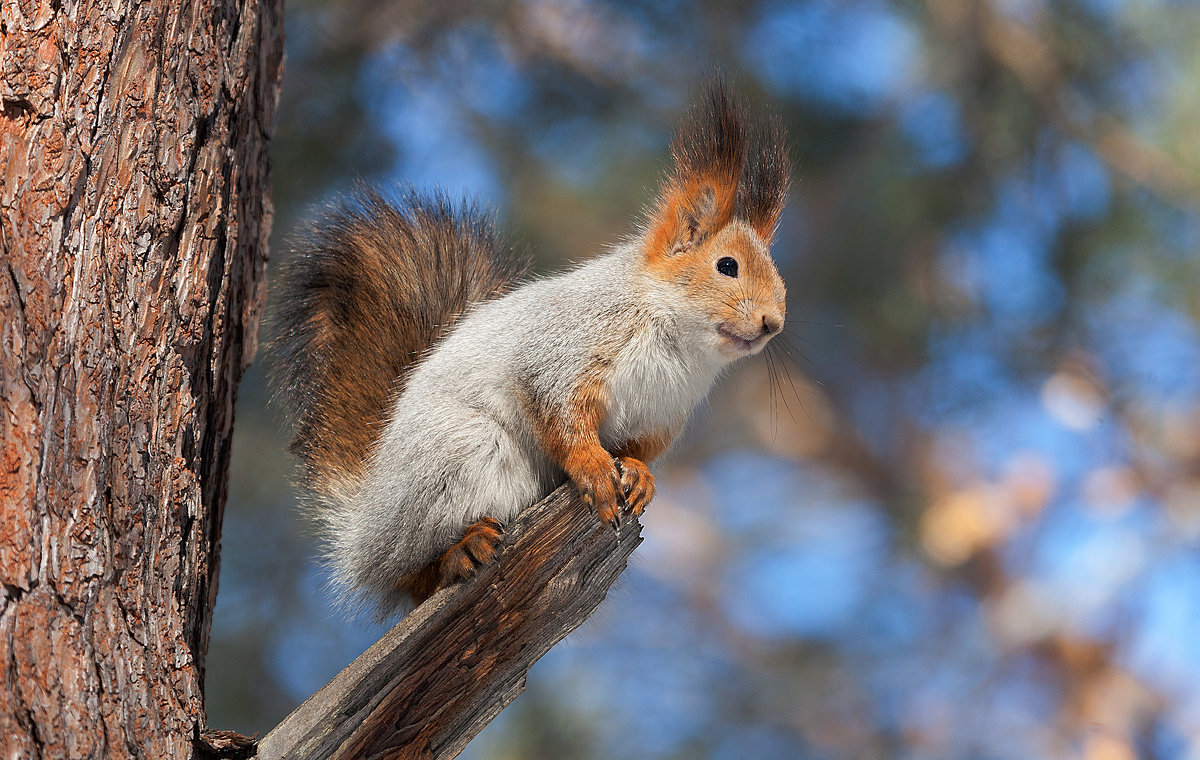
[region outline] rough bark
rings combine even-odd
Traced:
[[[267,153],[282,64],[281,0],[102,2],[3,0],[0,4],[0,493],[0,739],[4,757],[193,757],[203,722],[203,669],[216,586],[217,559],[236,386],[251,355],[263,292],[269,217]]]
[[[309,760],[375,758],[452,758],[524,688],[526,671],[549,649],[593,613],[639,543],[641,526],[636,519],[626,519],[618,533],[603,525],[572,489],[564,487],[522,515],[513,527],[500,557],[471,581],[439,592],[407,617],[272,730],[258,745],[258,760]]]

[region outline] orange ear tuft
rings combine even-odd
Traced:
[[[727,84],[715,78],[691,108],[676,132],[671,148],[673,166],[662,185],[660,199],[651,215],[648,249],[651,256],[672,256],[686,249],[720,229],[732,219],[737,205],[739,179],[742,175],[746,148],[746,117]]]
[[[769,245],[778,226],[788,193],[791,167],[787,149],[785,131],[777,117],[751,124],[744,108],[725,81],[718,77],[710,81],[681,123],[671,143],[672,167],[662,184],[659,198],[648,220],[647,256],[654,258],[671,257],[686,250],[721,229],[735,217],[748,223]]]
[[[732,217],[736,193],[736,185],[721,185],[702,179],[693,179],[678,186],[665,188],[661,199],[651,218],[648,250],[653,257],[669,257],[685,252],[723,227]]]

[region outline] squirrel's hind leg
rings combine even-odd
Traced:
[[[444,587],[472,577],[480,567],[492,561],[496,556],[497,548],[503,537],[503,528],[500,522],[492,518],[483,518],[468,527],[462,539],[443,554],[439,560],[440,580],[440,587]]]
[[[463,537],[440,557],[419,570],[404,576],[398,584],[412,599],[414,605],[419,605],[438,590],[473,577],[479,568],[491,562],[496,556],[498,547],[503,538],[503,525],[493,518],[484,518],[467,527]]]

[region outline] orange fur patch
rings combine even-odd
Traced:
[[[613,458],[603,447],[599,438],[599,431],[607,404],[607,370],[612,360],[597,355],[593,366],[576,384],[564,409],[551,404],[528,403],[526,407],[532,411],[543,448],[549,456],[569,477],[587,503],[595,508],[606,524],[618,523],[618,500],[620,489],[620,475]]]
[[[617,448],[613,455],[620,457],[630,457],[649,464],[658,458],[670,445],[674,436],[668,431],[660,431],[627,441]]]
[[[407,593],[415,605],[420,605],[434,593],[438,590],[441,576],[440,567],[440,558],[417,570],[404,576],[397,582],[397,587]]]

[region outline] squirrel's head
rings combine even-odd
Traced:
[[[641,244],[648,271],[682,294],[690,309],[702,311],[703,328],[714,349],[727,361],[756,353],[784,326],[786,289],[770,255],[770,247],[787,197],[790,169],[784,131],[775,118],[752,123],[725,83],[717,79],[709,84],[682,122],[672,142],[672,168],[663,181],[658,199],[649,215]]]

